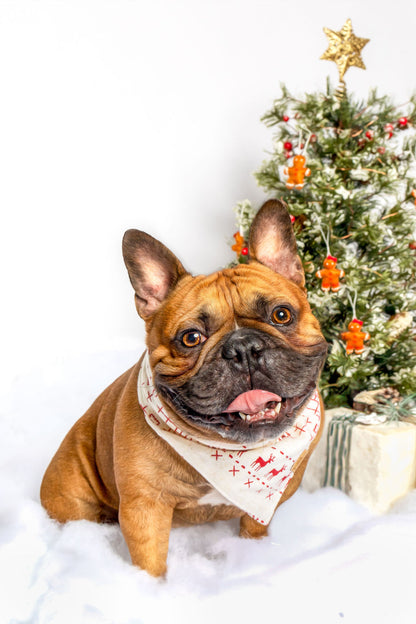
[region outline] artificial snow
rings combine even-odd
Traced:
[[[102,525],[81,521],[61,526],[49,519],[39,502],[39,487],[43,472],[65,433],[105,386],[136,361],[139,353],[100,354],[61,362],[17,380],[11,392],[3,398],[0,450],[1,463],[0,478],[1,511],[0,524],[0,623],[73,624],[224,623],[320,623],[415,623],[414,603],[416,555],[416,490],[401,500],[390,514],[375,517],[339,491],[328,488],[309,494],[301,490],[279,509],[271,523],[269,537],[259,541],[239,539],[236,521],[171,530],[167,579],[157,580],[131,565],[127,548],[118,526]]]

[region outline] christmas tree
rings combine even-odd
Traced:
[[[366,101],[360,101],[346,92],[343,76],[349,65],[344,63],[340,86],[336,91],[328,82],[325,92],[295,97],[283,84],[280,96],[261,120],[274,130],[271,154],[254,176],[268,195],[285,201],[289,208],[304,268],[309,301],[330,346],[330,352],[321,379],[321,390],[327,407],[350,403],[354,395],[361,390],[392,386],[404,396],[416,391],[416,335],[413,321],[416,308],[415,234],[416,228],[415,195],[416,95],[404,106],[397,108],[389,97],[372,90]],[[236,206],[238,230],[234,247],[239,262],[248,262],[246,243],[251,221],[257,209],[247,199]],[[356,48],[350,64],[360,66]],[[368,40],[355,38],[360,49]],[[331,45],[323,58],[331,58]]]

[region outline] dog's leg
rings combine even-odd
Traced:
[[[239,536],[245,538],[250,538],[259,539],[263,537],[267,536],[268,529],[267,525],[263,525],[257,522],[252,518],[246,514],[241,517],[240,522],[240,531]]]
[[[43,507],[46,509],[50,517],[62,523],[69,521],[84,519],[101,523],[104,522],[117,522],[117,510],[110,507],[98,499],[90,484],[87,480],[80,477],[79,474],[69,472],[69,479],[63,471],[54,470],[53,465],[46,473],[41,486],[40,496]]]
[[[172,524],[173,509],[160,501],[140,498],[120,500],[119,521],[121,529],[128,546],[133,564],[138,566],[154,576],[163,576],[166,572],[166,563],[168,550],[169,536]]]

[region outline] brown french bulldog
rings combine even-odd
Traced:
[[[275,199],[265,202],[253,221],[249,239],[249,262],[205,276],[191,276],[165,246],[144,232],[129,229],[123,238],[123,255],[133,287],[137,311],[146,323],[147,356],[151,367],[144,372],[144,357],[106,389],[68,433],[48,467],[41,486],[41,500],[49,515],[61,522],[79,519],[101,522],[118,521],[130,551],[132,562],[156,576],[165,574],[170,530],[172,526],[240,517],[240,536],[258,538],[267,534],[267,524],[276,507],[289,498],[298,487],[310,455],[319,438],[323,420],[299,419],[303,414],[319,414],[319,398],[316,387],[328,348],[309,306],[304,289],[304,276],[287,207]],[[245,510],[245,498],[236,505],[226,489],[226,481],[241,475],[239,489],[244,488],[244,496],[252,495],[247,508],[267,499],[272,508],[263,518]],[[206,455],[210,470],[216,469],[214,485],[193,464],[192,453]],[[297,444],[300,432],[308,432],[307,441],[292,455],[285,444]],[[318,406],[307,413],[314,395]],[[157,400],[158,409],[146,400]]]

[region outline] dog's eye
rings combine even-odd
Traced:
[[[197,346],[206,341],[206,337],[202,335],[199,331],[195,330],[191,330],[186,332],[182,335],[181,340],[182,345],[189,348]]]
[[[292,319],[292,315],[290,310],[283,306],[278,306],[272,311],[271,319],[274,324],[281,325],[286,325],[290,323]]]

